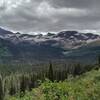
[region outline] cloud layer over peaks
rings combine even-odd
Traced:
[[[0,0],[0,26],[2,26],[11,29],[15,31],[28,32],[42,32],[55,31],[68,30],[72,29],[79,30],[92,30],[99,31],[100,23],[100,0]]]

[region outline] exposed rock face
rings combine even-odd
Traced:
[[[4,59],[8,57],[9,60],[9,58],[14,59],[29,59],[27,60],[34,59],[64,59],[68,56],[70,59],[70,56],[74,55],[75,53],[73,54],[74,51],[72,50],[78,50],[80,52],[77,54],[81,54],[80,49],[81,47],[81,49],[87,46],[87,47],[94,46],[100,46],[100,41],[99,43],[100,37],[100,36],[95,34],[89,33],[80,33],[76,31],[63,31],[56,34],[52,33],[48,33],[45,35],[40,34],[36,35],[22,34],[18,32],[16,33],[11,32],[4,29],[0,28],[0,50],[3,49],[2,51],[4,51],[4,56],[2,52],[1,60],[2,59]],[[82,52],[85,50],[81,50]],[[96,49],[98,49],[97,47]],[[86,50],[85,51],[86,53]],[[69,52],[66,52],[67,51]]]

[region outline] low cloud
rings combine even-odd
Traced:
[[[69,30],[73,29],[78,30],[90,30],[90,31],[94,30],[97,32],[98,32],[100,25],[100,11],[99,3],[100,5],[100,0],[73,0],[75,1],[71,0],[0,0],[0,26],[2,26],[11,29],[15,31],[19,31],[27,33],[30,32],[43,32],[54,31]]]

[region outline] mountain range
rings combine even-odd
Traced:
[[[13,61],[14,62],[19,62],[23,61],[28,62],[39,61],[44,60],[42,61],[49,60],[64,59],[68,59],[75,60],[75,59],[83,61],[90,61],[94,60],[100,53],[100,35],[95,34],[91,33],[81,33],[77,31],[63,31],[56,34],[54,33],[47,33],[46,35],[40,34],[34,35],[24,34],[18,33],[20,32],[15,33],[7,30],[3,28],[0,28],[0,62],[9,62]],[[91,60],[90,59],[91,57]]]

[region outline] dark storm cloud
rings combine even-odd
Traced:
[[[92,30],[99,31],[100,23],[100,0],[0,0],[0,26],[6,27],[15,31],[30,32],[37,32],[41,31],[43,32],[52,31],[69,30],[73,29],[80,30]]]
[[[51,3],[53,3],[51,4],[57,7],[66,7],[79,8],[86,8],[95,7],[99,6],[100,2],[100,0],[47,0]]]

